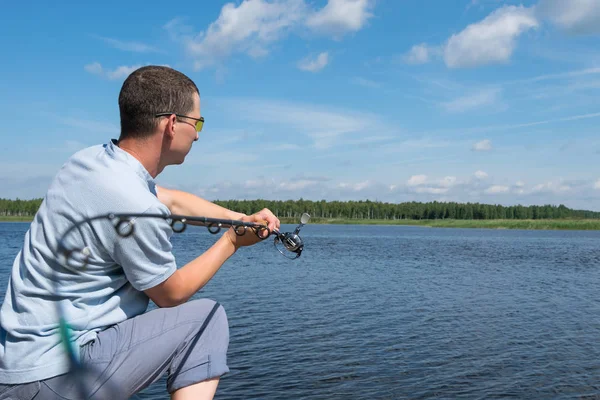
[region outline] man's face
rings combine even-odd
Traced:
[[[176,163],[182,163],[191,149],[193,142],[198,140],[199,136],[195,126],[197,121],[201,117],[200,110],[200,100],[198,94],[195,93],[193,98],[194,106],[191,112],[185,115],[193,118],[178,117],[174,126],[175,134],[171,148],[171,150],[175,153]]]

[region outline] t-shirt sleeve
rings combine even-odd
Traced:
[[[172,250],[172,245],[170,238],[173,232],[171,227],[166,219],[155,217],[141,217],[133,219],[134,232],[126,237],[117,237],[114,245],[113,258],[123,269],[127,278],[134,288],[140,291],[146,290],[160,284],[176,271],[176,262]],[[145,213],[149,214],[162,213],[158,210],[149,209]],[[128,224],[123,224],[122,230],[129,229]]]

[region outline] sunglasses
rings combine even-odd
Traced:
[[[180,118],[186,118],[191,119],[196,121],[194,125],[193,125],[198,133],[202,130],[204,122],[204,117],[196,118],[188,116],[178,114],[170,112],[163,112],[165,113],[160,113],[155,115],[155,117],[159,117],[166,116],[174,115]]]

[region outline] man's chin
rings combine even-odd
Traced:
[[[183,164],[188,154],[186,153],[187,154],[182,154],[178,155],[178,157],[174,159],[174,160],[173,164],[178,165],[179,165]]]

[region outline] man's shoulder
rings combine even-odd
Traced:
[[[108,144],[97,144],[82,149],[73,154],[65,163],[63,168],[70,172],[88,177],[94,176],[96,181],[102,182],[105,177],[110,183],[115,184],[121,181],[126,181],[132,179],[143,182],[135,168],[129,164],[111,154]]]
[[[63,174],[80,173],[83,171],[92,172],[101,166],[100,162],[104,156],[106,145],[100,144],[96,144],[80,149],[67,158],[59,171],[59,175]]]
[[[152,187],[152,182],[148,182],[136,166],[118,159],[111,155],[106,143],[87,147],[73,154],[66,162],[56,178],[52,188],[62,193],[62,197],[70,197],[72,203],[84,208],[91,207],[95,209],[109,208],[110,210],[131,209],[139,212],[149,207],[161,207]]]
[[[107,144],[103,144],[100,143],[96,144],[84,147],[72,154],[69,158],[69,160],[77,159],[90,156],[97,155],[105,151]]]

